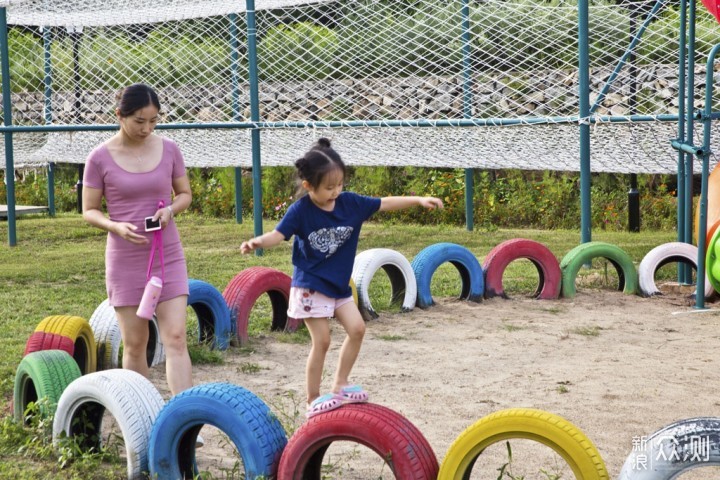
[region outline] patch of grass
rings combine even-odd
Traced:
[[[601,327],[597,326],[581,326],[575,328],[571,330],[571,333],[584,336],[592,337],[596,337],[600,335]]]
[[[524,327],[506,323],[503,323],[502,328],[507,331],[510,332],[519,331],[524,329]]]
[[[254,374],[259,372],[263,369],[260,365],[256,363],[244,362],[238,368],[239,371],[245,374]]]
[[[381,340],[388,341],[395,341],[406,340],[406,337],[401,335],[387,334],[383,334],[385,335],[378,335],[374,338]]]

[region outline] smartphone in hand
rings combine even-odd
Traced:
[[[158,218],[159,219],[153,221],[153,217],[146,217],[145,220],[145,231],[148,232],[159,230],[161,229],[160,219]]]

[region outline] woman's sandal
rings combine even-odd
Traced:
[[[363,403],[368,401],[369,396],[367,392],[359,385],[349,385],[340,389],[337,395],[342,399],[343,403]]]
[[[330,411],[339,408],[344,403],[342,398],[339,394],[329,393],[319,397],[312,402],[308,408],[306,415],[307,418],[311,418],[316,415]]]

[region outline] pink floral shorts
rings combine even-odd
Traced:
[[[291,287],[289,299],[288,312],[287,310],[288,317],[299,319],[308,318],[329,318],[334,317],[335,310],[346,304],[354,301],[352,296],[346,298],[340,299],[331,298],[317,291],[310,289]]]

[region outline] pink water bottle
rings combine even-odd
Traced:
[[[137,312],[137,316],[144,319],[151,320],[153,316],[160,297],[163,283],[159,277],[153,276],[147,283],[141,300]]]

